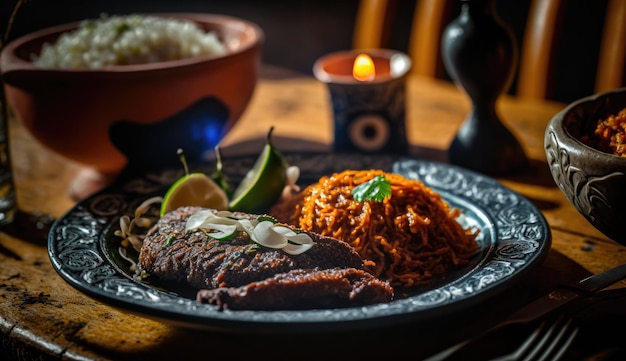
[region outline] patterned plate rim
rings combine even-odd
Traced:
[[[444,199],[473,213],[483,227],[481,231],[482,254],[465,273],[420,294],[388,303],[356,308],[292,311],[218,311],[215,306],[202,304],[133,280],[113,262],[106,245],[122,214],[131,214],[142,201],[156,194],[162,194],[172,182],[182,175],[182,169],[167,169],[125,178],[113,185],[81,201],[54,223],[49,234],[48,245],[49,254],[53,267],[66,282],[87,295],[104,303],[135,314],[183,327],[236,332],[307,331],[349,329],[434,318],[442,314],[466,308],[500,292],[522,279],[543,260],[551,246],[550,230],[543,215],[529,200],[490,177],[452,165],[392,155],[362,155],[295,152],[285,154],[289,162],[301,168],[301,179],[311,182],[321,175],[343,170],[372,168],[395,172],[409,178],[418,179],[442,194]],[[255,160],[251,155],[223,159],[224,171],[234,179],[243,177]],[[211,170],[214,165],[210,162],[199,166]]]

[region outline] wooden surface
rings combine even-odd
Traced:
[[[176,328],[160,322],[129,314],[93,300],[70,286],[55,273],[48,258],[45,235],[29,231],[22,217],[12,226],[0,234],[0,359],[130,360],[208,358],[219,356],[240,358],[265,356],[277,359],[319,359],[328,355],[376,358],[398,353],[400,348],[409,349],[416,359],[476,331],[535,296],[552,288],[559,282],[578,279],[590,273],[596,273],[626,262],[626,248],[608,239],[596,230],[571,206],[552,181],[545,160],[543,149],[543,133],[548,120],[565,105],[557,103],[533,102],[502,98],[498,110],[505,122],[520,139],[532,161],[530,169],[520,175],[498,178],[505,185],[527,197],[543,212],[551,227],[553,247],[544,263],[534,271],[523,284],[467,311],[449,315],[423,324],[403,324],[348,333],[301,335],[256,335],[224,334]],[[262,138],[272,124],[276,138],[303,137],[315,143],[330,144],[332,136],[330,107],[325,86],[312,78],[298,77],[282,79],[262,79],[251,103],[241,120],[224,141],[224,146]],[[28,214],[47,214],[57,218],[70,209],[75,202],[67,195],[67,188],[79,167],[43,149],[13,120],[10,125],[12,154],[20,209]],[[414,77],[408,82],[407,125],[414,156],[445,161],[445,151],[457,128],[468,113],[470,105],[465,95],[452,85]],[[300,149],[309,145],[305,142],[300,142]]]

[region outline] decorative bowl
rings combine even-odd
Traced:
[[[615,115],[626,106],[626,87],[580,99],[570,104],[552,118],[546,128],[544,144],[548,164],[552,175],[559,188],[582,215],[598,230],[616,242],[626,245],[626,173],[626,158],[603,151],[584,143],[580,139],[594,130],[598,120],[605,119],[610,115]]]
[[[184,59],[134,65],[117,65],[96,69],[46,69],[35,66],[30,57],[40,52],[44,43],[53,41],[63,33],[78,28],[79,22],[44,29],[16,39],[6,45],[0,57],[0,64],[9,108],[39,142],[59,154],[88,167],[103,175],[116,175],[126,168],[144,169],[179,161],[177,149],[182,148],[188,158],[201,158],[206,151],[212,151],[221,138],[237,121],[247,106],[257,83],[264,33],[256,24],[237,18],[223,15],[191,13],[154,14],[156,16],[193,20],[205,31],[214,31],[227,50],[225,55],[213,56],[207,55]]]

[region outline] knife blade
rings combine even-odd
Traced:
[[[528,304],[521,309],[508,316],[500,325],[513,322],[530,322],[540,318],[576,300],[586,296],[592,296],[603,289],[608,287],[626,278],[626,264],[621,265],[583,279],[577,283],[563,285],[558,288]]]
[[[588,293],[595,293],[605,288],[610,286],[623,279],[626,278],[626,264],[624,264],[588,277],[575,284],[566,286]]]
[[[624,264],[585,278],[576,283],[563,285],[531,302],[517,311],[511,314],[498,324],[475,337],[457,344],[427,358],[423,361],[439,361],[448,359],[454,356],[468,356],[463,350],[472,344],[476,350],[475,344],[478,340],[482,340],[491,335],[497,334],[505,328],[512,325],[526,325],[538,320],[560,309],[576,300],[587,297],[593,297],[600,291],[626,278],[626,264]]]

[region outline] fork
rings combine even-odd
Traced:
[[[572,323],[572,319],[561,315],[551,322],[543,321],[518,348],[511,353],[495,359],[493,361],[513,361],[522,360],[526,361],[539,360],[559,360],[567,350],[578,333],[578,328]]]
[[[532,327],[539,320],[544,320],[548,316],[553,315],[559,309],[569,305],[569,314],[574,314],[576,309],[580,310],[593,304],[608,299],[625,296],[626,288],[604,289],[626,277],[626,263],[614,268],[586,278],[575,284],[565,285],[533,301],[507,317],[501,322],[481,333],[427,357],[422,361],[465,360],[468,354],[480,354],[485,358],[484,353],[478,353],[484,349],[485,345],[500,346],[498,342],[494,343],[494,339],[511,336],[521,329],[527,331],[527,327]]]
[[[492,329],[489,343],[486,345],[483,337],[479,343],[474,339],[470,339],[455,345],[423,360],[425,361],[462,360],[481,358],[496,361],[511,361],[522,360],[526,361],[543,360],[558,360],[565,352],[578,332],[578,328],[573,325],[571,317],[562,315],[552,320],[544,319],[540,322],[522,323],[509,324],[506,330],[498,328]]]

